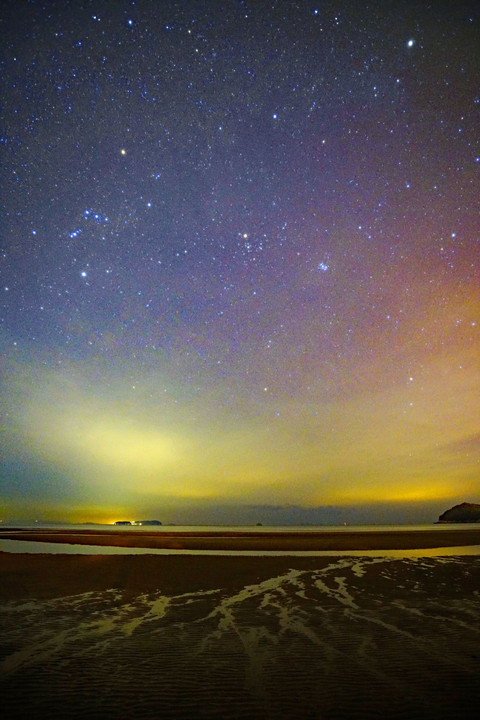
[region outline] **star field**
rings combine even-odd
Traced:
[[[353,508],[400,509],[398,517],[434,517],[452,500],[479,502],[479,253],[480,88],[479,11],[476,3],[351,2],[67,2],[4,2],[2,158],[3,217],[1,239],[0,343],[5,361],[3,375],[5,450],[1,480],[6,515],[105,519],[120,512],[194,522],[268,520],[293,505],[308,517],[349,518]]]

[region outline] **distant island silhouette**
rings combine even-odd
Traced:
[[[113,524],[117,526],[161,526],[162,522],[158,520],[136,520],[132,521],[128,520],[124,520],[120,521],[115,521]]]
[[[439,516],[438,523],[473,523],[480,522],[480,504],[477,504],[464,502],[449,509]]]

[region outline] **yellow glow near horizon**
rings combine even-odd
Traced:
[[[423,478],[416,480],[407,479],[402,483],[396,478],[391,478],[390,483],[381,478],[377,478],[362,488],[354,487],[351,491],[345,490],[339,492],[334,495],[337,502],[348,505],[359,503],[412,503],[425,502],[443,499],[447,500],[457,494],[458,488],[455,483],[439,479]]]
[[[477,179],[480,155],[472,146],[477,129],[472,111],[479,92],[471,80],[478,66],[470,20],[461,7],[432,15],[433,3],[416,3],[414,17],[392,9],[392,38],[388,18],[360,1],[327,62],[325,52],[338,28],[330,12],[314,13],[308,3],[253,3],[247,25],[235,28],[233,46],[214,61],[213,34],[228,38],[243,3],[156,3],[155,8],[186,7],[196,48],[183,41],[180,26],[151,21],[150,2],[135,3],[135,18],[104,17],[95,36],[83,3],[69,2],[69,15],[77,28],[85,70],[78,73],[70,92],[73,114],[52,96],[51,77],[42,72],[51,53],[59,54],[55,36],[42,33],[39,63],[19,82],[14,64],[4,70],[9,95],[7,129],[19,142],[7,144],[0,296],[0,499],[47,508],[103,508],[105,518],[130,507],[127,517],[157,508],[160,518],[201,517],[255,516],[257,506],[307,524],[345,506],[351,519],[356,506],[450,503],[480,501],[480,282]],[[10,3],[22,9],[8,47],[19,57],[40,16],[54,26],[63,21],[63,3]],[[352,84],[352,47],[375,58]],[[52,117],[52,148],[46,123],[35,143],[25,116]],[[324,42],[309,42],[311,21],[322,22]],[[151,67],[169,67],[168,83],[153,79]],[[442,99],[431,96],[448,82],[448,107],[444,114]],[[247,75],[240,68],[246,57],[255,74]],[[68,50],[53,65],[71,61]],[[274,64],[265,47],[279,51]]]
[[[137,390],[125,400],[125,383],[116,377],[106,385],[100,380],[90,387],[82,374],[30,371],[18,379],[18,388],[29,387],[17,412],[18,432],[8,431],[9,452],[27,458],[41,478],[52,471],[52,479],[41,480],[47,489],[46,502],[61,520],[69,497],[77,509],[70,514],[80,521],[85,517],[106,519],[135,514],[133,508],[170,508],[173,517],[177,508],[224,504],[316,507],[328,505],[427,503],[464,494],[466,500],[478,495],[478,457],[475,450],[478,409],[470,391],[476,372],[474,349],[469,370],[452,370],[448,353],[439,355],[418,383],[408,381],[408,395],[399,384],[349,393],[329,401],[278,394],[251,405],[249,413],[230,416],[218,401],[218,387],[210,395],[207,387],[199,400],[149,405],[151,388],[145,378],[143,396]]]
[[[150,471],[160,469],[175,462],[178,458],[180,450],[178,441],[167,437],[159,431],[143,428],[132,427],[115,420],[105,419],[89,425],[80,435],[73,438],[74,443],[81,452],[88,452],[97,461],[109,468],[130,471]]]

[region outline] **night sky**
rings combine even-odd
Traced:
[[[2,364],[2,429],[1,494],[3,519],[109,520],[157,517],[164,522],[368,522],[432,520],[457,501],[480,502],[480,241],[480,10],[478,2],[445,1],[317,2],[170,1],[4,0],[2,7],[2,59],[0,325]]]

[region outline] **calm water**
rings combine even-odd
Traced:
[[[68,544],[2,539],[0,534],[0,551],[14,553],[84,554],[92,555],[137,554],[220,555],[240,555],[259,556],[263,555],[328,556],[413,557],[429,557],[453,555],[480,555],[480,545],[458,547],[446,547],[416,550],[310,551],[236,551],[210,550],[181,550]],[[119,526],[94,524],[69,525],[37,523],[14,526],[23,529],[37,529],[97,531],[141,531],[158,533],[175,531],[200,532],[216,532],[220,534],[228,532],[280,532],[285,533],[308,532],[373,532],[385,530],[407,531],[412,530],[441,532],[453,527],[478,529],[479,524],[445,525],[430,524],[412,525],[288,526],[184,526],[177,525],[151,526]]]
[[[171,525],[149,526],[117,526],[110,524],[58,524],[37,522],[29,524],[19,523],[0,524],[0,530],[9,528],[67,530],[98,531],[131,531],[136,532],[140,531],[151,532],[216,532],[220,533],[231,532],[280,532],[284,533],[313,532],[376,532],[384,530],[401,531],[419,530],[424,531],[443,531],[452,527],[479,529],[479,523],[444,524],[427,523],[423,524],[387,525],[292,525],[264,525],[260,526],[252,525]]]

